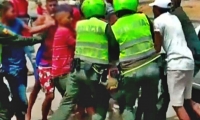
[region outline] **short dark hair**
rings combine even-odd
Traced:
[[[168,12],[170,12],[171,9],[169,8],[159,8],[160,13],[162,14]]]
[[[4,1],[1,3],[0,10],[3,14],[4,13],[11,7],[14,7],[12,3],[13,2],[8,1]]]
[[[181,4],[181,0],[173,0],[174,2],[174,6],[179,7]]]
[[[55,2],[53,1],[58,2],[58,0],[57,0],[46,0],[46,2]]]
[[[62,4],[58,6],[57,9],[56,13],[63,12],[69,12],[72,16],[73,14],[73,9],[70,5],[66,4]]]

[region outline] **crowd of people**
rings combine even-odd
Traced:
[[[119,106],[120,119],[127,120],[166,120],[167,109],[170,102],[180,120],[200,120],[200,104],[192,100],[192,78],[199,72],[200,66],[200,27],[194,28],[189,18],[181,6],[181,0],[156,0],[150,4],[154,17],[153,23],[143,12],[138,12],[139,0],[81,0],[79,4],[58,4],[58,0],[47,0],[44,9],[41,2],[37,2],[37,19],[29,26],[28,4],[27,0],[4,0],[0,2],[0,60],[1,64],[0,69],[0,120],[10,120],[15,115],[17,120],[31,120],[32,114],[32,109],[38,94],[42,88],[45,93],[45,98],[42,107],[42,120],[47,120],[50,113],[52,115],[49,120],[64,120],[69,119],[72,114],[79,120],[89,119],[96,120],[105,120],[108,112],[113,113],[109,101],[112,98]],[[28,102],[26,94],[27,79],[26,53],[31,62],[34,69],[35,83]],[[59,107],[54,113],[51,109],[51,105],[56,87],[62,97]],[[35,57],[33,45],[37,43],[41,44]],[[158,98],[158,85],[161,80],[162,91]],[[9,88],[4,82],[5,77],[8,82]],[[138,108],[134,107],[138,98]],[[10,92],[12,96],[10,101],[9,97]]]

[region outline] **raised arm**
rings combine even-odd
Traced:
[[[0,44],[13,44],[19,46],[19,45],[22,46],[32,45],[38,43],[42,42],[42,40],[43,40],[41,36],[31,37],[23,37],[19,35],[16,34],[10,30],[5,28],[6,27],[4,27],[0,25]]]

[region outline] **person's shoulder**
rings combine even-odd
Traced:
[[[44,14],[42,15],[38,15],[38,17],[37,18],[44,21],[46,17]]]
[[[23,20],[19,18],[17,18],[16,17],[15,22],[23,22]]]
[[[64,27],[57,27],[56,32],[55,34],[60,36],[64,36],[69,35],[73,32],[72,31],[70,28]]]
[[[57,27],[57,30],[55,31],[60,32],[68,32],[69,30],[69,28],[65,27]]]
[[[154,21],[155,22],[161,24],[166,24],[171,23],[167,20],[173,20],[174,24],[176,22],[178,22],[178,18],[174,15],[169,13],[169,12],[165,13],[164,13],[157,17]]]
[[[155,18],[153,22],[154,24],[158,25],[159,24],[163,24],[163,22],[164,18],[162,16],[158,16],[160,17]]]
[[[15,20],[15,24],[17,24],[23,26],[25,24],[23,20],[19,18],[16,18]]]

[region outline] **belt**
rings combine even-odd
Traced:
[[[102,70],[102,69],[106,69],[110,66],[106,65],[104,65],[92,63],[90,63],[80,60],[82,59],[76,58],[75,58],[72,63],[72,68],[78,70],[82,69],[87,70],[92,69],[90,68],[94,69],[94,71],[100,74],[101,74]]]

